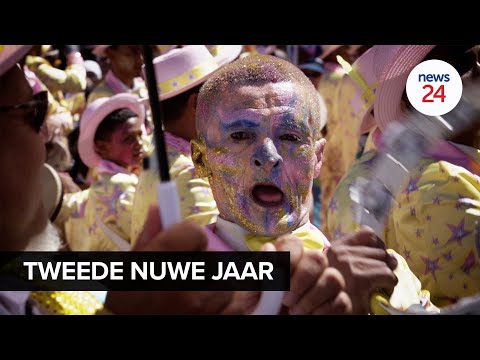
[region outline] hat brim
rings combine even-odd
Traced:
[[[423,61],[428,54],[432,51],[435,45],[407,45],[400,47],[392,57],[391,63],[387,66],[380,79],[374,104],[374,111],[376,123],[383,132],[392,121],[401,121],[405,120],[408,114],[404,110],[402,103],[402,99],[406,86],[407,79],[413,68]]]
[[[94,139],[97,128],[107,115],[116,110],[127,108],[133,111],[138,117],[138,121],[142,124],[144,124],[145,118],[145,109],[140,99],[130,94],[118,94],[109,98],[100,98],[91,103],[89,106],[95,106],[95,103],[100,101],[100,104],[91,113],[87,113],[88,107],[85,111],[84,116],[88,116],[88,124],[85,123],[86,118],[80,119],[80,133],[78,143],[78,148],[79,156],[85,164],[91,168],[96,167],[103,159],[96,153],[95,148]]]
[[[30,51],[33,45],[0,45],[0,77],[5,73],[11,68]]]
[[[43,202],[44,206],[51,221],[54,221],[58,214],[61,208],[63,201],[63,185],[61,179],[59,175],[54,168],[49,165],[45,163],[43,167],[41,177],[42,175]]]
[[[176,89],[163,94],[160,91],[159,99],[160,97],[160,101],[166,100],[180,94],[189,90],[203,83],[214,74],[218,71],[219,71],[221,67],[219,65],[219,67],[213,70],[212,72],[208,73],[186,85],[183,86]],[[144,101],[148,101],[148,98],[145,98]]]

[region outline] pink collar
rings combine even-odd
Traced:
[[[105,78],[105,82],[106,84],[115,94],[128,92],[129,93],[137,89],[140,85],[141,80],[139,78],[135,78],[133,81],[133,88],[130,88],[125,84],[117,77],[115,75],[110,69],[106,74]]]
[[[102,160],[97,166],[95,170],[98,174],[102,173],[113,174],[121,173],[126,174],[132,174],[127,169],[110,161],[106,160]]]

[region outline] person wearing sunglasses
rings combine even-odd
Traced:
[[[39,134],[44,124],[48,108],[48,98],[47,91],[42,91],[32,96],[34,97],[32,100],[17,104],[11,105],[6,105],[0,106],[0,113],[19,112],[26,112],[27,121],[32,128]]]
[[[57,232],[50,222],[41,195],[43,166],[46,156],[43,132],[47,102],[44,93],[34,94],[21,68],[16,62],[29,51],[29,46],[21,45],[0,45],[0,166],[4,169],[0,177],[0,251],[33,251],[44,250],[55,251],[59,249],[60,242]],[[72,308],[69,313],[80,314],[96,314],[108,311],[117,314],[202,314],[247,313],[248,304],[241,292],[229,292],[207,291],[203,292],[185,291],[161,292],[117,291],[106,294],[105,308],[95,297],[87,292],[70,292],[74,300],[85,301]],[[145,227],[133,251],[201,251],[207,248],[207,239],[200,227],[191,223],[183,222],[163,231],[161,226],[158,207],[151,207]],[[54,300],[50,292],[32,293],[25,291],[0,291],[0,314],[15,314],[19,315],[51,313],[41,303]],[[62,313],[61,304],[55,304],[56,313]],[[0,282],[4,280],[0,273]]]

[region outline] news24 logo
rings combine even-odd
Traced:
[[[451,111],[458,103],[462,95],[463,87],[460,75],[453,66],[444,61],[438,60],[428,60],[419,64],[412,70],[407,79],[406,88],[407,97],[414,108],[421,113],[430,116],[441,116]]]

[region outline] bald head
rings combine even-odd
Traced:
[[[318,93],[308,78],[304,75],[302,71],[289,62],[273,56],[263,55],[251,55],[233,62],[223,67],[208,79],[201,88],[197,102],[196,122],[197,132],[200,139],[204,138],[210,117],[214,116],[215,109],[223,96],[227,97],[232,90],[244,86],[262,86],[268,84],[285,83],[292,83],[296,85],[297,94],[303,101],[308,108],[309,112],[309,122],[313,130],[313,137],[318,140],[321,136],[321,125],[325,120],[326,113],[323,102]]]

